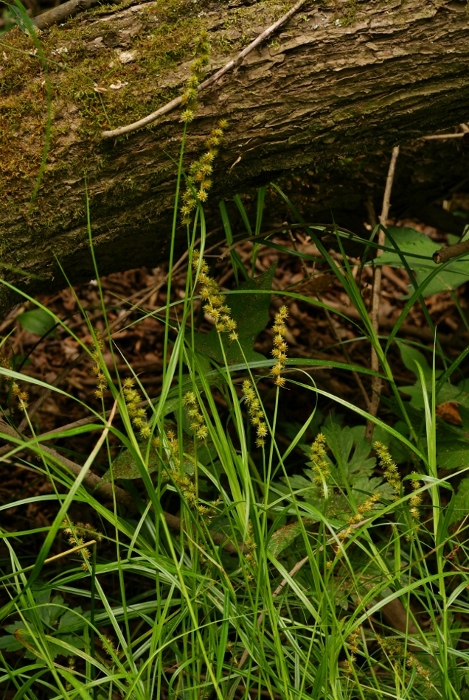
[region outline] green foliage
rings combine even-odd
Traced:
[[[469,512],[469,479],[467,476],[459,483],[457,492],[454,494],[451,505],[452,507],[451,517],[448,524],[460,523],[465,518],[466,518]],[[467,450],[466,452],[466,459],[467,457]]]
[[[374,260],[374,264],[387,265],[397,268],[404,268],[403,257],[407,262],[408,266],[415,272],[416,281],[419,287],[437,268],[442,268],[427,285],[423,291],[425,297],[441,292],[455,289],[469,280],[469,275],[467,261],[462,259],[453,261],[443,267],[433,262],[432,255],[442,247],[434,242],[426,235],[411,228],[404,227],[400,228],[388,227],[389,234],[386,241],[387,250],[379,257]],[[399,250],[392,249],[394,244]]]
[[[392,488],[381,477],[373,476],[376,465],[376,459],[370,455],[372,448],[370,441],[365,439],[365,426],[342,427],[329,417],[321,431],[324,435],[332,456],[327,458],[328,468],[328,496],[325,500],[323,486],[317,482],[312,462],[307,462],[303,475],[299,474],[281,478],[287,484],[289,492],[294,493],[312,505],[318,512],[318,519],[321,513],[343,525],[371,495],[378,494],[383,501],[392,500],[393,495]],[[308,457],[310,448],[302,446],[305,453]],[[277,485],[279,489],[285,491],[285,486]]]
[[[195,247],[206,250],[206,225],[202,203],[211,186],[209,159],[198,158],[188,169],[188,194],[182,195],[184,145],[180,153],[166,297],[172,302],[151,313],[164,327],[161,382],[153,396],[129,365],[126,378],[118,375],[125,353],[111,332],[97,266],[95,270],[105,329],[100,335],[78,302],[93,347],[75,337],[92,363],[96,398],[88,408],[92,421],[72,424],[51,435],[41,435],[39,415],[15,431],[14,397],[27,413],[27,396],[19,382],[77,400],[72,394],[14,370],[6,357],[0,371],[10,383],[1,430],[10,447],[2,459],[26,467],[45,488],[6,505],[3,509],[48,506],[51,517],[48,527],[1,533],[4,541],[1,581],[4,588],[1,683],[9,683],[19,698],[115,698],[186,700],[263,696],[293,700],[464,697],[469,660],[467,626],[469,576],[465,535],[468,506],[467,449],[469,384],[460,373],[466,350],[451,362],[436,343],[435,361],[429,362],[426,348],[397,340],[405,370],[417,378],[413,385],[397,383],[388,352],[415,299],[409,300],[386,344],[371,323],[351,261],[330,254],[317,234],[321,227],[309,227],[280,188],[274,188],[313,242],[357,312],[351,319],[339,314],[367,349],[374,348],[383,385],[382,414],[370,416],[365,398],[347,398],[315,384],[314,370],[319,363],[356,380],[359,373],[369,397],[369,379],[378,372],[350,362],[295,356],[288,347],[288,303],[275,313],[271,359],[255,352],[256,337],[270,325],[275,266],[253,279],[261,244],[313,266],[319,258],[261,237],[267,189],[259,188],[254,218],[238,194],[233,200],[248,234],[254,238],[250,262],[230,250],[235,273],[246,280],[226,293]],[[401,249],[385,252],[378,264],[402,264],[405,256],[422,286],[434,271],[428,239],[415,232],[390,230],[389,239]],[[177,225],[182,203],[191,263],[183,293],[174,295],[172,280]],[[20,316],[21,327],[44,336],[56,324],[64,334],[70,329],[39,303],[36,310]],[[456,261],[433,277],[425,292],[456,287],[458,280],[469,278]],[[448,426],[437,416],[439,402],[457,403],[462,424]],[[286,290],[285,295],[333,315],[335,309],[321,300]],[[205,311],[216,327],[204,335],[191,325]],[[229,247],[234,241],[227,205],[219,207]],[[189,108],[196,110],[196,74],[184,97]],[[78,568],[67,546],[77,544],[84,555]],[[173,0],[170,14],[175,20],[188,3]],[[221,134],[211,134],[210,159],[221,144]],[[91,539],[96,557],[92,567],[84,551]],[[460,484],[438,469],[459,469]],[[85,511],[95,524],[77,523],[73,518]],[[79,440],[86,435],[93,446],[79,452]],[[373,444],[367,437],[367,422],[374,427]],[[136,310],[132,325],[148,318]],[[167,3],[156,6],[159,19]],[[290,408],[300,406],[299,418]],[[38,590],[38,577],[47,583]]]
[[[255,294],[256,291],[271,291],[276,265],[273,265],[270,269],[253,279],[246,280],[239,285],[238,292],[228,296],[232,319],[236,320],[239,344],[226,341],[225,354],[228,364],[243,363],[252,363],[265,358],[253,349],[254,343],[258,335],[266,326],[269,319],[270,294]],[[201,354],[209,357],[220,364],[224,364],[223,354],[220,348],[219,334],[213,328],[208,334],[196,333],[194,344],[196,351]]]
[[[34,659],[45,654],[49,655],[51,659],[55,659],[58,655],[67,657],[74,656],[77,649],[82,649],[86,646],[84,641],[77,632],[77,625],[83,626],[82,618],[83,614],[81,606],[70,609],[65,605],[64,598],[60,595],[56,595],[51,598],[51,589],[35,591],[34,599],[35,607],[22,610],[23,620],[17,620],[5,626],[5,630],[8,634],[0,637],[0,649],[7,651],[15,651],[24,650],[26,659]]]
[[[54,317],[44,309],[36,309],[31,311],[25,312],[19,315],[17,319],[23,328],[31,333],[33,333],[42,336],[50,333],[56,324]]]

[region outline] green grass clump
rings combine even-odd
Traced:
[[[184,119],[165,305],[148,313],[133,309],[126,327],[155,318],[163,330],[163,371],[158,391],[151,396],[121,349],[99,281],[102,328],[98,333],[91,313],[74,297],[88,330],[88,341],[74,335],[68,323],[37,303],[42,322],[78,343],[96,384],[87,403],[22,371],[8,359],[8,338],[3,338],[0,371],[4,381],[0,435],[8,446],[0,458],[33,473],[50,490],[0,506],[0,510],[47,505],[54,511],[51,525],[14,532],[2,527],[1,687],[8,696],[36,700],[44,698],[212,699],[266,697],[290,700],[377,698],[461,698],[467,696],[469,583],[465,533],[469,503],[468,466],[459,462],[466,426],[441,427],[436,414],[441,400],[464,403],[466,386],[451,383],[468,351],[450,361],[436,341],[429,365],[427,348],[395,339],[414,302],[425,305],[424,288],[410,273],[413,289],[391,334],[384,340],[370,322],[357,279],[346,256],[332,255],[322,244],[316,227],[305,222],[279,187],[274,188],[311,239],[357,313],[359,321],[348,319],[365,347],[378,355],[380,371],[331,359],[327,366],[352,378],[380,376],[386,383],[386,420],[369,414],[366,409],[316,385],[311,370],[324,365],[324,358],[296,358],[288,342],[289,305],[294,301],[334,314],[334,309],[315,297],[284,290],[270,322],[265,308],[272,296],[273,269],[255,278],[259,245],[270,246],[312,265],[318,258],[262,236],[266,188],[259,189],[254,227],[240,197],[234,201],[254,243],[249,263],[236,254],[226,203],[220,206],[235,278],[244,278],[233,290],[224,290],[209,262],[201,187],[210,173],[190,166],[184,171],[184,141],[189,120]],[[87,412],[89,420],[72,422],[49,434],[41,434],[25,384],[33,389],[64,395]],[[174,240],[181,212],[186,226],[188,259],[184,289],[174,296],[173,273]],[[399,385],[390,359],[395,348],[417,381],[411,387]],[[254,350],[255,335],[249,329],[269,326],[272,339],[269,358]],[[298,424],[287,408],[297,401],[309,407]],[[440,445],[445,444],[446,472],[440,470]],[[74,518],[75,507],[87,512],[89,521]],[[374,425],[373,441],[366,437],[366,421]],[[77,454],[77,440],[92,446]],[[117,369],[119,361],[127,364],[124,377]],[[213,326],[208,334],[200,330],[205,321]],[[336,230],[339,249],[344,232]]]
[[[1,685],[9,689],[29,687],[25,697],[153,697],[250,697],[254,690],[284,698],[461,697],[465,684],[467,571],[458,552],[466,552],[460,500],[441,499],[451,482],[433,472],[436,417],[427,383],[421,385],[422,402],[429,407],[419,428],[406,400],[398,407],[409,414],[397,422],[370,418],[362,409],[317,388],[303,369],[316,361],[287,357],[287,303],[277,311],[272,329],[272,359],[234,364],[216,362],[196,351],[199,334],[194,325],[201,303],[213,321],[222,359],[236,343],[241,356],[249,354],[227,321],[237,322],[228,303],[237,296],[221,291],[204,260],[203,212],[198,203],[194,223],[188,227],[190,257],[184,298],[153,312],[166,329],[165,377],[158,395],[149,397],[130,365],[128,377],[113,376],[103,356],[108,350],[116,359],[120,351],[111,331],[97,333],[89,321],[92,346],[80,343],[90,360],[102,411],[92,411],[92,424],[66,427],[54,436],[63,441],[82,433],[94,434],[95,447],[74,473],[64,451],[47,450],[47,439],[27,437],[10,429],[2,435],[11,448],[2,458],[16,460],[20,450],[22,464],[52,485],[53,493],[32,500],[55,503],[56,516],[30,566],[17,551],[23,537],[34,534],[2,532],[9,556],[2,561],[3,606],[0,645],[4,668]],[[304,425],[290,424],[287,443],[279,439],[286,424],[281,416],[287,390],[317,399],[327,396],[348,412],[349,420],[322,417],[314,405]],[[27,416],[26,374],[16,372],[4,359],[1,371]],[[93,515],[89,524],[75,522],[68,513],[73,503],[83,503]],[[374,419],[376,439],[373,446],[365,437],[365,418]],[[288,466],[292,454],[303,454],[303,467],[291,473]],[[109,468],[103,480],[98,476],[104,454]],[[214,397],[221,393],[226,407],[221,413]],[[105,482],[110,488],[105,499],[99,489]],[[201,235],[201,250],[196,252],[193,241]],[[44,391],[51,389],[43,381],[34,380]],[[382,372],[394,382],[389,365]],[[67,325],[55,317],[64,333]],[[347,275],[345,262],[338,275]]]

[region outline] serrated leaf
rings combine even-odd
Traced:
[[[462,520],[469,514],[469,477],[462,479],[456,493],[453,497],[454,506],[449,525]]]
[[[17,630],[21,628],[21,623],[18,622],[16,625],[8,625],[4,630],[10,632],[10,634],[0,637],[0,649],[7,651],[17,651],[25,647],[15,638],[14,633]]]
[[[82,614],[82,607],[77,607],[70,610],[66,610],[61,617],[59,623],[58,628],[58,632],[62,633],[71,631],[76,624],[82,622],[79,616]]]
[[[341,475],[346,477],[351,484],[355,478],[353,475],[358,473],[368,475],[373,471],[376,461],[374,457],[370,457],[371,446],[370,441],[365,439],[365,426],[356,426],[355,428],[343,427],[329,420],[323,430],[328,446],[331,450],[339,468],[337,476],[339,485],[343,485]]]
[[[291,476],[287,478],[282,477],[283,480],[287,480],[291,487],[292,491],[301,491],[305,489],[311,489],[314,485],[312,481],[313,476],[311,470],[309,470],[306,473],[312,478],[307,478],[300,474],[296,474]]]
[[[45,310],[41,309],[37,309],[22,313],[17,318],[21,326],[28,332],[42,336],[49,332],[55,326],[56,322],[53,316]],[[48,334],[52,336],[57,334],[52,332]]]
[[[401,357],[405,367],[415,375],[418,379],[419,375],[417,363],[420,365],[426,381],[431,381],[432,377],[432,370],[425,355],[415,348],[399,340],[395,340],[400,351]]]
[[[42,620],[52,627],[56,621],[64,614],[64,606],[63,608],[64,600],[61,595],[55,595],[47,606],[39,608],[38,613],[39,611]]]
[[[447,470],[457,470],[462,469],[467,466],[469,451],[469,442],[463,438],[460,439],[456,436],[445,431],[443,435],[438,434],[437,442],[438,450],[438,467]]]
[[[113,462],[112,469],[106,471],[102,478],[103,482],[111,482],[111,472],[114,479],[129,479],[129,480],[141,478],[141,467],[139,468],[137,461],[132,452],[128,449],[124,449]],[[154,452],[150,452],[148,459],[148,465],[147,472],[151,473],[157,470],[160,462],[159,457]]]
[[[247,293],[230,295],[227,302],[231,310],[231,316],[237,323],[237,330],[239,341],[244,353],[244,358],[237,343],[229,341],[226,333],[218,333],[214,328],[207,334],[197,333],[194,340],[196,352],[207,356],[221,364],[225,363],[220,346],[220,339],[223,344],[228,365],[247,362],[253,362],[265,359],[262,355],[253,350],[254,342],[261,331],[265,329],[269,319],[270,294],[254,294],[258,290],[271,290],[276,267],[276,264],[255,279],[247,280],[240,285],[238,289]]]
[[[304,523],[295,522],[278,529],[272,536],[268,544],[268,551],[276,557],[285,549],[292,544],[295,539],[304,531]]]
[[[328,480],[328,500],[324,499],[322,488],[315,483],[315,475],[311,468],[305,469],[303,475],[299,474],[281,478],[289,486],[276,485],[278,490],[285,493],[293,492],[312,505],[330,520],[334,519],[337,525],[348,523],[358,507],[368,500],[371,495],[378,493],[386,500],[391,500],[394,494],[390,485],[378,476],[372,476],[376,463],[376,458],[370,457],[371,445],[365,438],[365,426],[343,427],[329,418],[322,430],[333,458],[326,457],[329,473]]]
[[[419,286],[436,268],[441,266],[433,262],[432,255],[442,247],[424,234],[411,228],[399,228],[389,227],[389,232],[405,258],[410,268],[414,271]],[[426,297],[441,292],[455,289],[469,280],[469,270],[467,261],[454,261],[447,266],[431,280],[422,293]],[[396,252],[385,251],[374,260],[374,264],[387,265],[397,268],[403,268],[402,260]],[[393,245],[388,236],[386,245],[390,249]]]

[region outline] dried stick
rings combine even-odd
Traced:
[[[382,211],[380,217],[380,226],[378,234],[378,246],[383,247],[385,240],[385,235],[383,227],[385,227],[388,217],[390,205],[390,200],[396,164],[399,153],[399,146],[395,146],[393,150],[389,167],[383,200]],[[380,266],[375,266],[374,273],[372,301],[370,314],[371,320],[377,338],[379,333],[379,310],[381,287],[382,270]],[[382,385],[382,379],[378,376],[373,376],[372,381],[372,394],[369,409],[371,416],[376,417],[378,410]],[[379,360],[375,349],[372,347],[371,358],[371,369],[377,373],[379,370]],[[366,438],[371,440],[373,434],[374,422],[368,420],[366,430]],[[377,248],[377,257],[381,254],[380,248]]]
[[[266,40],[279,28],[293,16],[309,0],[301,0],[278,20],[261,33],[258,37],[240,52],[237,57],[231,60],[209,78],[197,86],[198,92],[205,90],[220,79],[224,75],[231,70],[240,65],[246,56],[258,46]],[[155,121],[160,117],[174,110],[182,104],[182,96],[174,99],[151,114],[138,121],[113,130],[103,131],[102,138],[113,138],[139,129]]]
[[[469,240],[467,240],[450,246],[444,247],[437,251],[433,254],[432,258],[435,263],[440,264],[448,260],[458,256],[469,252]]]
[[[114,495],[117,502],[124,507],[132,514],[139,514],[137,504],[133,496],[114,483],[103,482],[101,478],[90,470],[86,475],[83,481],[83,485],[94,494],[111,501]],[[54,449],[41,444],[40,450],[49,455],[58,466],[66,471],[79,476],[83,467],[65,457]],[[210,535],[215,543],[231,554],[237,554],[246,552],[246,546],[241,543],[234,545],[223,533],[210,531]],[[12,426],[0,419],[0,433],[2,437],[13,438],[15,446],[22,437]],[[169,513],[161,511],[169,529],[179,533],[182,526],[181,519]],[[23,444],[25,449],[37,455],[38,449],[36,441]]]
[[[467,134],[464,132],[457,132],[459,133],[447,134],[437,134],[426,136],[420,137],[424,140],[440,140],[447,139],[462,138]]]
[[[36,27],[41,30],[62,22],[80,12],[85,11],[94,5],[98,4],[99,0],[69,0],[66,2],[45,12],[38,15],[31,20]]]

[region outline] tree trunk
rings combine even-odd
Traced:
[[[128,1],[116,6],[99,6],[40,32],[39,43],[16,28],[4,36],[0,53],[1,225],[0,251],[6,279],[32,292],[64,285],[57,258],[73,283],[94,276],[89,249],[85,193],[89,196],[92,236],[101,274],[143,264],[153,267],[167,257],[182,129],[179,110],[172,111],[150,126],[115,139],[103,139],[102,133],[146,116],[180,94],[189,75],[196,39],[207,28],[212,46],[208,77],[296,3],[273,0],[160,0],[136,4]],[[314,185],[314,212],[332,207],[356,210],[370,194],[379,199],[392,146],[467,120],[469,97],[469,17],[465,0],[327,0],[306,3],[281,29],[211,88],[200,93],[200,107],[188,130],[184,164],[186,168],[207,149],[203,143],[218,120],[224,118],[230,123],[214,166],[209,204],[299,168],[309,168]],[[426,201],[441,195],[459,176],[455,168],[431,169],[444,149],[452,167],[459,152],[461,178],[466,177],[467,159],[460,139],[449,144],[423,141],[409,149],[411,160],[403,154],[393,202],[405,210],[414,199],[415,188],[424,185]],[[180,241],[186,240],[186,231],[179,227]],[[9,303],[5,292],[2,307]]]

